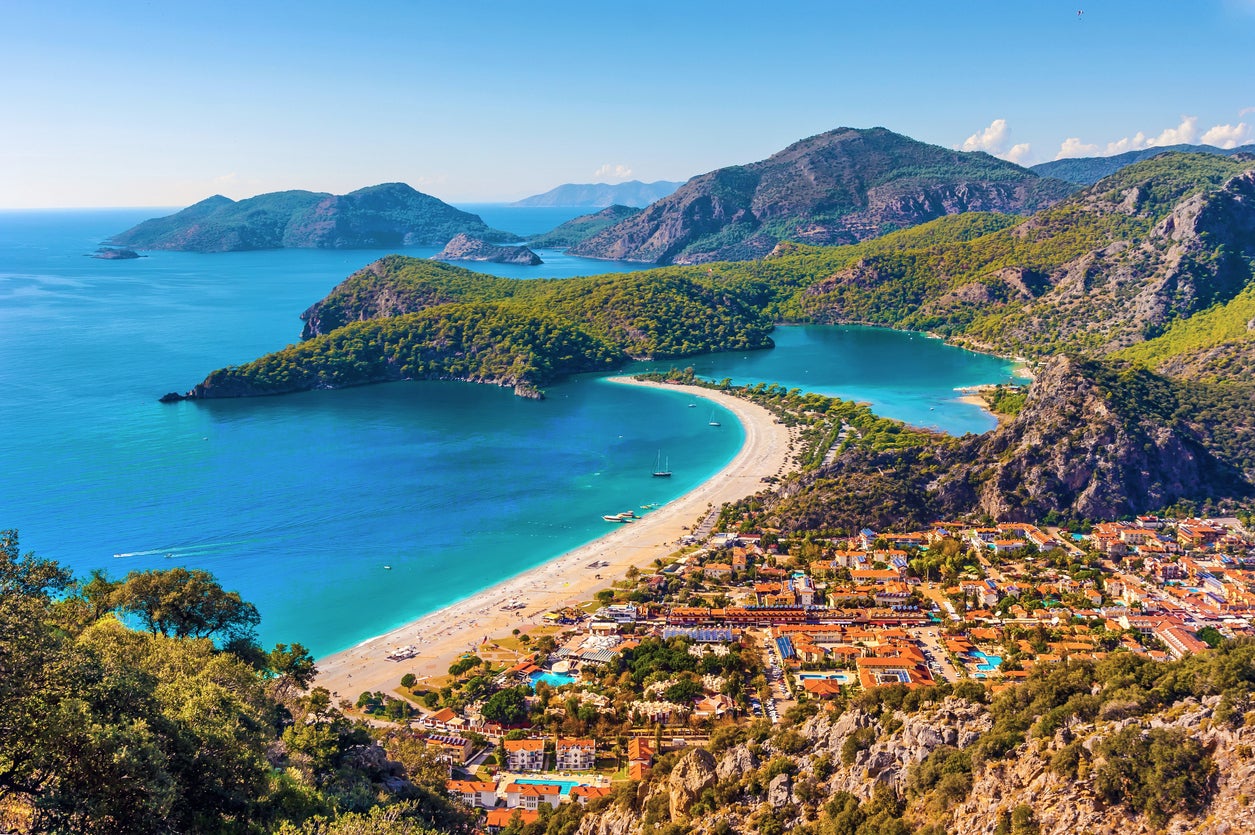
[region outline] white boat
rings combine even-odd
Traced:
[[[721,426],[721,423],[715,419],[715,413],[713,409],[710,414],[709,425],[712,426],[717,427]]]
[[[654,468],[652,473],[653,477],[671,477],[672,473],[669,467],[669,456],[664,462],[659,449]]]
[[[631,522],[637,518],[635,512],[630,510],[621,513],[609,515],[603,515],[603,520],[610,522],[618,522],[622,523]]]

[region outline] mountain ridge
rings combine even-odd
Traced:
[[[1245,153],[1255,153],[1255,143],[1228,149],[1207,145],[1175,144],[1130,151],[1112,156],[1067,158],[1036,164],[1028,168],[1042,176],[1057,178],[1082,185],[1091,185],[1129,165],[1166,153],[1204,153],[1225,156],[1233,156]]]
[[[1055,202],[1076,190],[1073,185],[1042,178],[1029,170],[983,153],[955,151],[923,143],[881,128],[862,129],[840,128],[798,141],[760,162],[722,168],[692,178],[673,194],[572,248],[572,254],[588,257],[662,264],[694,264],[720,260],[744,260],[766,256],[781,239],[821,244],[852,243],[949,214],[978,210],[1023,212]]]

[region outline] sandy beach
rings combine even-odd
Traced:
[[[457,655],[476,648],[484,637],[506,637],[516,628],[526,631],[541,623],[543,614],[558,607],[589,600],[596,591],[621,578],[631,565],[643,568],[675,551],[690,527],[697,525],[709,510],[763,489],[761,478],[783,472],[790,461],[791,434],[768,410],[740,398],[702,387],[666,385],[615,377],[622,384],[666,387],[717,402],[734,413],[745,429],[746,442],[728,466],[690,492],[628,524],[618,526],[597,540],[465,599],[349,649],[318,660],[319,674],[316,683],[339,697],[355,700],[362,691],[393,691],[407,672],[419,677],[443,675]],[[416,647],[418,656],[398,663],[385,657],[400,646]],[[514,599],[526,604],[522,609],[506,611],[501,608]],[[593,568],[590,564],[599,561],[609,564]]]

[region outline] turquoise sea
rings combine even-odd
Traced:
[[[499,388],[453,383],[408,383],[244,401],[158,405],[159,394],[188,388],[217,366],[246,361],[297,340],[299,313],[347,275],[386,252],[301,250],[205,255],[159,252],[135,261],[105,261],[84,257],[109,235],[164,210],[0,212],[0,527],[20,528],[24,548],[58,560],[82,574],[99,567],[117,577],[131,570],[177,565],[206,568],[259,607],[262,643],[301,641],[319,655],[345,648],[558,555],[607,531],[600,515],[672,499],[709,477],[734,455],[744,435],[730,413],[720,412],[721,428],[709,427],[709,408],[689,409],[684,396],[615,385],[590,375],[553,387],[545,401],[525,401]],[[781,328],[773,351],[685,360],[704,373],[747,381],[775,381],[876,402],[883,413],[958,432],[990,429],[991,418],[954,400],[954,387],[1007,379],[1010,365],[911,335],[871,329]],[[538,268],[482,265],[498,275],[561,276],[640,268],[541,252],[548,264]],[[541,231],[580,211],[497,209],[483,212],[491,224],[521,233]],[[665,484],[649,476],[660,450],[676,475]]]

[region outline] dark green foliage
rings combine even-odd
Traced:
[[[1203,747],[1183,730],[1154,728],[1147,731],[1131,724],[1104,741],[1097,751],[1104,758],[1095,771],[1094,787],[1097,794],[1108,803],[1122,803],[1146,815],[1153,825],[1161,826],[1175,813],[1195,814],[1203,808],[1210,793],[1212,762]]]
[[[997,385],[993,389],[984,391],[983,395],[988,403],[991,411],[998,415],[1013,416],[1018,415],[1024,405],[1027,398],[1027,387],[1018,386]]]
[[[621,275],[559,281],[486,280],[475,286],[468,271],[393,257],[373,266],[389,276],[381,281],[397,290],[380,291],[374,279],[359,273],[307,313],[307,331],[323,334],[248,364],[215,371],[196,390],[197,396],[212,397],[271,394],[407,379],[463,379],[535,387],[576,372],[602,370],[630,358],[680,356],[711,351],[749,349],[769,346],[769,327],[758,298],[678,275]],[[390,300],[385,309],[373,301],[378,290]]]
[[[703,689],[700,683],[691,678],[682,678],[674,684],[666,688],[662,695],[665,700],[674,703],[684,705],[690,705],[703,694]]]
[[[241,599],[238,593],[225,591],[206,570],[176,568],[162,571],[133,572],[113,591],[113,604],[119,610],[136,615],[152,633],[179,638],[233,637],[250,634],[261,620],[256,608]]]
[[[501,690],[493,694],[483,705],[482,712],[485,719],[507,727],[521,724],[526,721],[528,713],[526,698],[529,692],[527,687],[515,687]]]
[[[258,667],[202,638],[178,636],[215,633],[225,598],[225,610],[239,612],[239,600],[223,595],[211,577],[183,577],[196,594],[174,595],[159,608],[145,608],[152,631],[132,631],[110,615],[115,603],[101,604],[101,589],[113,586],[129,606],[140,600],[163,602],[162,596],[121,595],[130,581],[114,585],[102,577],[77,585],[55,563],[20,553],[15,532],[0,533],[0,795],[0,808],[28,824],[31,831],[88,833],[267,832],[288,823],[298,827],[310,816],[379,805],[384,775],[362,765],[355,754],[374,744],[368,727],[344,717],[321,688],[302,699],[292,695],[313,676],[312,660],[300,644],[277,646]],[[468,820],[443,795],[443,776],[437,784],[408,786],[398,794],[416,802],[403,816],[419,827],[467,832]],[[177,572],[150,572],[140,586],[177,592]],[[201,609],[188,604],[199,600],[215,604]]]

